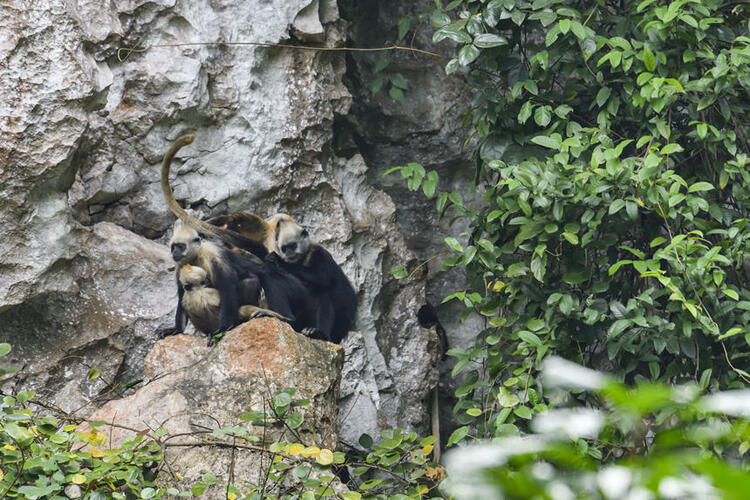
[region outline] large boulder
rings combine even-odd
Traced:
[[[271,441],[282,439],[307,445],[334,449],[338,442],[336,420],[341,372],[344,357],[343,348],[324,341],[311,340],[295,332],[286,324],[274,319],[262,318],[249,321],[226,334],[214,347],[207,347],[205,336],[175,335],[159,341],[145,358],[146,383],[129,397],[110,401],[91,415],[90,419],[105,422],[99,429],[108,438],[110,446],[118,446],[125,439],[143,431],[154,432],[161,428],[167,466],[161,479],[164,483],[186,489],[206,473],[214,474],[220,484],[229,481],[236,485],[257,482],[259,472],[269,457],[258,449],[241,445],[234,448],[232,437],[216,437],[210,433],[225,426],[244,426],[259,438]],[[276,392],[289,386],[296,389],[294,399],[309,399],[311,404],[294,409],[304,414],[304,421],[294,432],[249,426],[239,418],[247,412],[267,412]],[[207,490],[208,498],[225,498],[223,485]]]

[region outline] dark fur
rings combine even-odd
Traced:
[[[185,212],[175,200],[168,180],[171,162],[177,151],[194,140],[193,135],[183,135],[175,141],[163,159],[161,173],[161,185],[167,203],[174,214],[198,236],[198,232],[218,239],[232,246],[233,252],[221,246],[219,251],[214,250],[215,244],[210,247],[214,254],[203,262],[191,260],[182,261],[172,253],[179,266],[186,263],[204,268],[208,273],[212,287],[219,291],[221,300],[221,332],[239,324],[238,309],[241,304],[239,296],[245,293],[242,283],[247,276],[256,275],[265,293],[269,309],[290,318],[293,329],[300,331],[315,325],[315,309],[317,302],[308,289],[294,276],[275,266],[270,266],[261,259],[272,250],[277,221],[292,219],[284,214],[276,214],[268,222],[249,214],[234,214],[213,219],[214,225],[196,219]],[[261,234],[252,233],[250,238],[228,228],[235,221],[253,222],[261,227]],[[186,321],[180,304],[184,292],[178,281],[178,309],[175,329],[171,333],[182,330]],[[259,241],[253,238],[264,236],[267,241]],[[237,228],[246,229],[241,223]]]
[[[179,279],[179,273],[182,266],[186,264],[196,265],[206,270],[211,287],[218,291],[220,299],[220,317],[219,328],[209,336],[209,345],[211,345],[213,335],[231,329],[240,323],[238,310],[242,304],[257,305],[260,292],[260,279],[244,265],[245,258],[221,246],[208,241],[203,241],[194,229],[178,225],[170,247],[173,258],[177,264],[176,278],[178,290],[178,300],[174,327],[165,329],[159,332],[159,338],[184,331],[188,318],[182,304],[185,291]]]
[[[358,298],[349,280],[327,250],[308,240],[307,232],[294,223],[284,221],[277,229],[277,246],[282,254],[268,254],[265,260],[299,279],[307,288],[314,298],[315,312],[315,327],[318,331],[317,335],[328,341],[339,344],[353,326],[356,316]]]
[[[315,299],[304,284],[292,274],[265,262],[261,264],[237,256],[243,268],[259,277],[260,283],[265,293],[266,302],[269,309],[288,318],[290,324],[295,331],[301,332],[307,328],[315,327],[316,309]]]

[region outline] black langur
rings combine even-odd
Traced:
[[[436,310],[434,308],[429,302],[419,308],[417,315],[418,321],[423,328],[430,328],[434,327],[440,343],[441,359],[445,359],[449,346],[446,332],[443,326],[438,319]]]
[[[218,289],[220,299],[220,332],[239,324],[238,310],[240,305],[259,303],[239,300],[238,295],[245,294],[245,282],[249,279],[258,279],[266,295],[266,300],[269,309],[288,318],[296,332],[315,326],[316,299],[299,279],[279,268],[263,262],[260,257],[269,253],[266,246],[270,242],[252,239],[232,230],[210,224],[190,216],[179,205],[174,198],[168,179],[171,161],[178,150],[193,141],[194,135],[184,135],[177,139],[164,157],[161,172],[161,184],[165,198],[170,208],[181,220],[176,224],[171,246],[173,258],[178,264],[177,275],[184,264],[197,265],[206,271],[212,288]],[[183,289],[178,279],[178,303],[176,325],[174,329],[167,330],[162,336],[184,329],[185,317],[182,307]],[[262,221],[259,225],[268,224],[267,230],[275,230],[278,221],[291,221],[291,217],[279,213],[267,222],[258,217],[243,215]],[[233,247],[233,251],[201,238],[199,232],[217,238]]]
[[[439,320],[436,311],[432,305],[428,302],[418,310],[417,317],[420,324],[423,328],[430,328],[434,327],[441,347],[441,360],[445,359],[448,348],[448,341],[446,332]],[[432,434],[436,439],[433,450],[433,462],[440,463],[441,456],[441,441],[440,428],[439,405],[439,382],[433,389],[432,393],[431,414],[431,422]],[[438,362],[438,376],[440,372],[439,367],[440,359]]]
[[[212,337],[215,332],[219,330],[220,324],[220,298],[219,291],[212,287],[206,270],[198,266],[187,264],[180,268],[178,279],[184,291],[182,299],[182,308],[189,319],[197,330]],[[254,305],[241,305],[238,311],[239,321],[246,321],[253,318],[266,316],[288,321],[289,319],[281,315]]]
[[[301,280],[315,298],[316,303],[315,328],[319,331],[315,334],[328,341],[339,344],[353,326],[356,316],[358,298],[350,282],[328,251],[319,245],[310,241],[308,232],[293,221],[282,220],[277,224],[276,239],[277,253],[268,254],[265,260],[274,264]]]

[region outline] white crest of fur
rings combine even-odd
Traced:
[[[296,263],[303,259],[308,252],[310,248],[311,243],[308,237],[303,233],[304,229],[292,220],[282,220],[277,224],[276,239],[277,253],[286,261],[292,263]],[[291,248],[285,249],[286,246],[296,243],[296,248],[292,249]]]
[[[173,229],[173,233],[171,241],[172,243],[177,242],[185,242],[190,241],[199,236],[198,232],[193,228],[178,218],[175,222]]]
[[[289,222],[294,223],[294,219],[289,215],[282,213],[277,213],[266,220],[269,230],[266,236],[266,240],[264,243],[269,252],[281,253],[276,243],[276,236],[280,225],[285,222]]]

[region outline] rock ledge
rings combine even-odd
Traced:
[[[239,485],[256,480],[265,457],[255,451],[227,447],[233,440],[226,437],[224,445],[207,446],[205,442],[218,440],[210,432],[223,426],[249,426],[238,418],[242,413],[267,411],[276,391],[289,387],[296,388],[295,399],[309,399],[311,404],[299,408],[306,418],[295,436],[285,435],[284,439],[334,449],[338,440],[336,425],[340,380],[344,354],[342,347],[322,341],[311,340],[293,331],[287,324],[271,318],[259,318],[238,326],[213,347],[208,347],[204,336],[176,335],[158,341],[145,360],[146,384],[126,398],[110,401],[91,415],[90,420],[108,423],[98,428],[107,436],[108,446],[117,446],[137,432],[165,429],[165,456],[174,475],[170,483],[180,482],[182,487],[187,487],[207,472],[215,474],[220,483],[226,482],[233,468],[233,483]],[[271,429],[251,428],[260,437],[272,442],[283,436]],[[220,498],[224,490],[217,487],[216,495]]]

